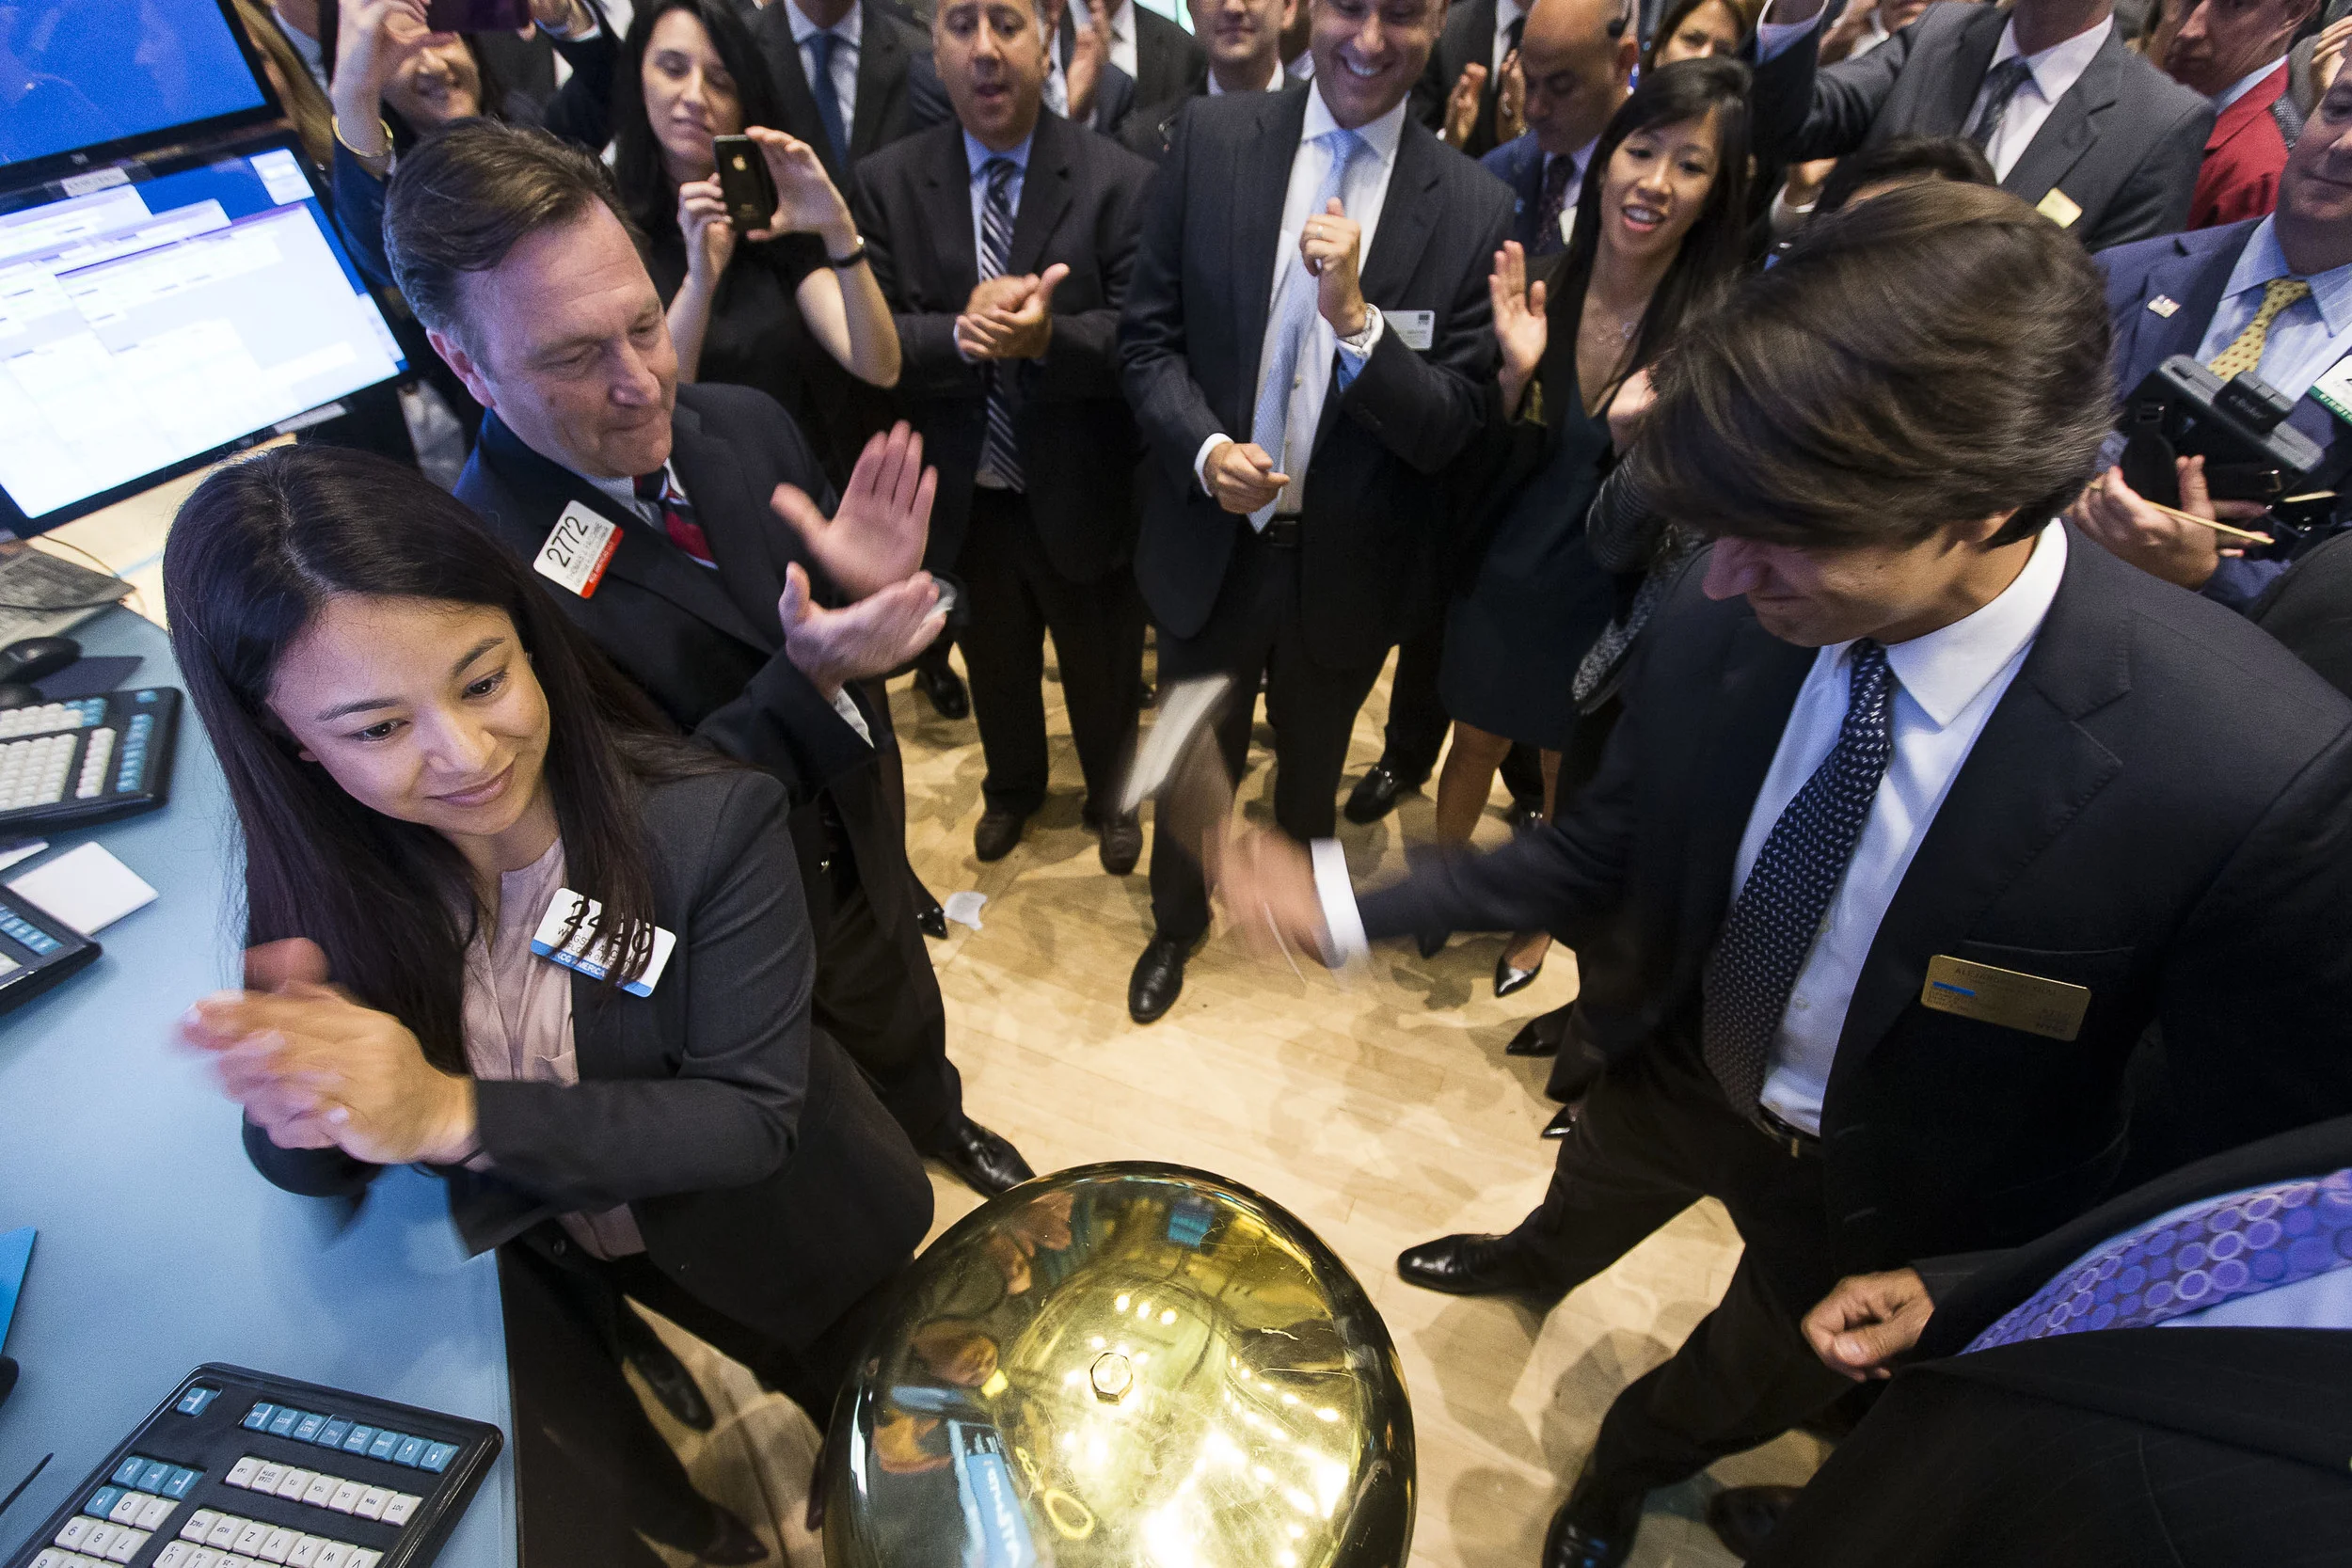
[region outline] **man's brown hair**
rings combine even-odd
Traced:
[[[2097,449],[2112,422],[2108,323],[2102,277],[2077,241],[2015,197],[1991,187],[1938,182],[1895,190],[1815,222],[1779,265],[1748,278],[1710,316],[1690,323],[1652,372],[1657,394],[1631,456],[1658,512],[1707,533],[1815,545],[1916,542],[1947,524],[2014,513],[1994,543],[2026,538],[2069,503],[2094,471]]]

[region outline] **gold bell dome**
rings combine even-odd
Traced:
[[[833,1418],[824,1542],[830,1568],[1403,1568],[1413,1523],[1414,1449],[1409,1402],[1391,1340],[1360,1284],[1306,1226],[1270,1199],[1209,1173],[1140,1162],[1073,1167],[1024,1183],[965,1216],[914,1262]]]

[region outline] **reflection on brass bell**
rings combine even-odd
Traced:
[[[1414,1451],[1410,1409],[1391,1340],[1360,1285],[1307,1227],[1269,1199],[1209,1174],[1159,1164],[1121,1163],[1074,1168],[1026,1182],[965,1216],[912,1265],[833,1417],[824,1543],[830,1568],[1403,1568],[1413,1523]]]

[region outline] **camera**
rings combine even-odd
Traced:
[[[2175,458],[2203,455],[2208,491],[2215,499],[2240,499],[2273,505],[2302,489],[2325,460],[2321,447],[2285,421],[2295,403],[2249,371],[2225,381],[2189,356],[2172,356],[2151,372],[2124,401],[2117,433],[2126,438],[2119,462],[2126,483],[2141,496],[2176,508],[2180,501]]]

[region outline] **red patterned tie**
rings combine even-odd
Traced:
[[[673,544],[704,564],[715,566],[715,560],[704,531],[694,517],[694,508],[673,481],[666,467],[638,477],[633,481],[635,495],[643,500],[659,506],[665,533]]]

